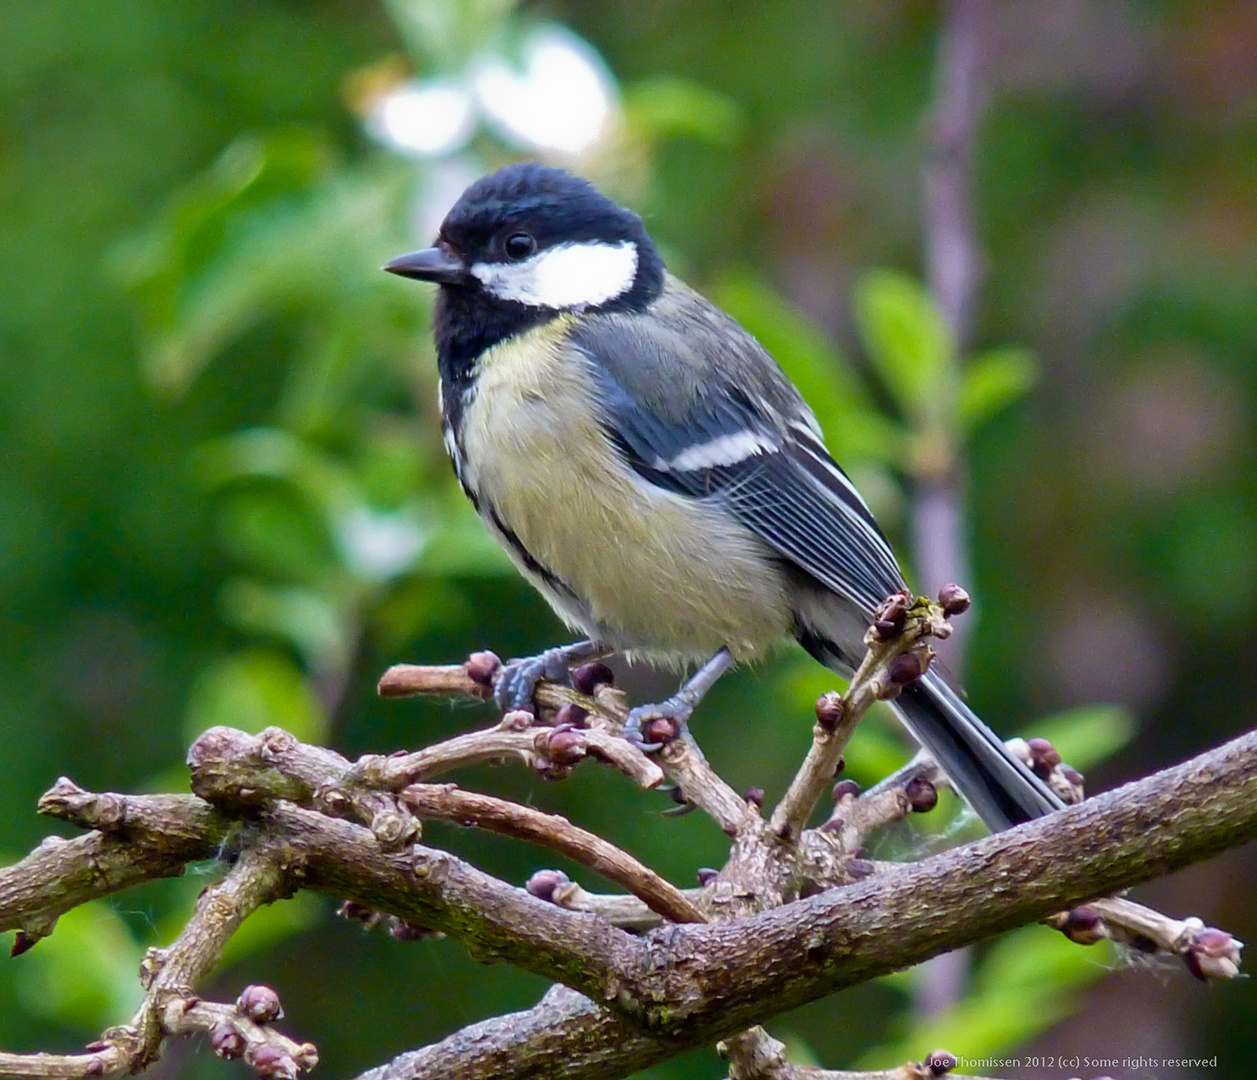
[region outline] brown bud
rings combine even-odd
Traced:
[[[275,990],[268,986],[252,983],[244,988],[237,1000],[236,1007],[239,1012],[257,1024],[266,1024],[283,1017],[283,1012],[279,997]]]
[[[824,731],[832,733],[836,730],[843,717],[845,706],[842,696],[835,691],[830,691],[818,698],[816,704],[816,715],[817,723]]]
[[[257,1076],[270,1080],[296,1080],[299,1070],[297,1063],[288,1053],[274,1046],[263,1044],[247,1055],[246,1060]]]
[[[642,733],[645,742],[652,743],[668,744],[676,740],[680,733],[680,724],[672,717],[657,716],[643,724]]]
[[[490,651],[480,651],[471,654],[464,665],[467,676],[477,684],[487,687],[492,687],[495,678],[501,667],[501,660],[496,654]]]
[[[856,781],[849,779],[842,779],[835,783],[832,792],[832,797],[835,804],[845,798],[856,798],[860,793],[860,786]]]
[[[586,737],[579,731],[567,726],[556,727],[550,735],[547,743],[546,754],[555,765],[568,766],[575,764],[585,756],[587,749]]]
[[[337,913],[340,917],[355,921],[365,922],[375,914],[372,909],[355,901],[345,900],[338,909]]]
[[[921,776],[912,776],[905,785],[904,790],[912,812],[919,813],[927,812],[935,808],[938,802],[938,795],[936,787],[928,778]]]
[[[920,660],[914,652],[905,652],[894,657],[888,668],[888,676],[893,683],[899,686],[906,686],[918,680],[922,673],[922,665]]]
[[[580,692],[590,696],[594,695],[598,687],[603,685],[614,686],[614,676],[612,670],[603,662],[593,662],[572,669],[571,674],[573,686]]]
[[[585,729],[588,725],[589,710],[575,703],[569,702],[562,705],[556,713],[554,723],[556,727],[563,726],[580,729]]]
[[[1062,933],[1070,940],[1081,945],[1092,945],[1109,937],[1107,928],[1101,916],[1094,909],[1081,905],[1068,911],[1060,928]]]
[[[697,879],[701,887],[705,887],[715,881],[719,874],[718,870],[711,868],[699,868],[697,872]]]
[[[839,816],[833,816],[825,821],[820,827],[821,832],[835,835],[840,834],[846,823],[843,818]]]
[[[762,788],[756,787],[751,787],[744,794],[744,800],[749,804],[762,809],[764,801],[764,792]]]
[[[19,929],[16,934],[10,953],[10,957],[17,957],[30,950],[40,940],[40,936]]]
[[[875,611],[873,619],[873,633],[875,638],[883,642],[888,641],[902,632],[906,623],[907,612],[911,602],[911,594],[904,589],[885,599]]]
[[[970,596],[965,589],[955,584],[946,584],[939,590],[938,601],[943,610],[944,615],[948,617],[962,614],[968,610],[971,604]]]
[[[1196,933],[1184,957],[1190,972],[1202,981],[1234,978],[1239,974],[1240,954],[1243,945],[1225,931],[1207,926]]]
[[[1030,766],[1033,772],[1042,779],[1046,780],[1050,778],[1053,769],[1061,764],[1061,758],[1059,753],[1048,740],[1041,738],[1032,738],[1026,741],[1030,756]]]
[[[525,884],[525,889],[530,895],[547,902],[553,902],[555,890],[570,881],[566,874],[559,870],[548,869],[535,872]]]
[[[103,1076],[105,1072],[105,1063],[100,1057],[87,1062],[83,1070],[83,1074],[88,1077]]]
[[[227,1023],[218,1023],[209,1028],[209,1039],[212,1050],[218,1056],[225,1059],[235,1059],[240,1057],[245,1051],[247,1043],[244,1037]]]
[[[934,1077],[944,1076],[958,1065],[958,1060],[956,1056],[945,1050],[935,1050],[929,1054],[923,1063],[927,1068],[929,1076]]]
[[[850,880],[856,881],[871,877],[875,871],[874,864],[867,860],[853,857],[846,860],[845,868]]]

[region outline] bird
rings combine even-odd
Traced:
[[[649,753],[660,749],[643,734],[652,717],[670,717],[689,739],[688,720],[705,691],[734,663],[752,660],[792,636],[817,661],[846,677],[858,666],[879,604],[907,587],[894,553],[865,501],[827,450],[818,422],[789,377],[753,336],[724,311],[670,273],[640,217],[567,170],[522,161],[472,182],[443,220],[433,246],[398,256],[383,270],[438,286],[431,320],[439,374],[443,437],[458,480],[483,522],[522,574],[584,640],[503,665],[494,688],[502,707],[528,707],[539,678],[564,679],[573,665],[615,653],[698,670],[672,699],[631,710],[625,734]],[[1061,808],[1063,802],[983,723],[941,675],[929,667],[889,705],[989,830],[1000,831]]]

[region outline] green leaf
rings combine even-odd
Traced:
[[[197,449],[194,460],[200,476],[211,486],[218,486],[242,479],[265,478],[288,482],[314,505],[328,511],[346,510],[358,502],[357,484],[346,463],[311,442],[282,429],[271,427],[253,427],[207,442]]]
[[[1027,735],[1047,738],[1061,754],[1064,761],[1077,769],[1086,770],[1106,760],[1130,742],[1138,728],[1131,711],[1126,706],[1115,704],[1090,704],[1059,713],[1035,722]]]
[[[326,522],[299,492],[290,487],[273,484],[258,484],[230,492],[223,502],[219,517],[219,533],[224,546],[232,557],[250,570],[286,581],[313,584],[325,582],[340,568],[340,555],[331,538]]]
[[[935,416],[948,409],[954,396],[955,343],[951,332],[932,298],[918,281],[897,271],[879,270],[868,273],[857,285],[854,298],[856,326],[870,358],[891,395],[906,417],[915,420]]]
[[[190,741],[212,726],[225,725],[256,733],[271,725],[282,727],[304,742],[322,743],[327,737],[328,718],[311,685],[297,666],[288,656],[274,649],[255,647],[223,658],[202,671],[193,687],[185,718],[185,733]]]
[[[864,1056],[857,1064],[862,1069],[888,1068],[907,1060],[919,1060],[925,1048],[943,1046],[964,1059],[983,1057],[1008,1051],[1051,1027],[1076,1008],[1078,989],[1108,974],[1113,950],[1104,944],[1085,949],[1040,926],[1027,926],[1003,937],[992,945],[978,966],[969,994],[944,1012],[901,1027],[901,1036]],[[886,979],[906,991],[921,977],[922,967]]]
[[[180,395],[216,353],[258,322],[287,308],[315,312],[328,324],[378,297],[402,299],[377,270],[382,257],[402,243],[401,208],[414,183],[413,175],[381,157],[355,170],[332,170],[323,139],[304,133],[285,132],[238,140],[198,182],[185,189],[148,232],[117,250],[110,261],[114,274],[131,293],[139,312],[144,362],[151,386],[163,394]]]
[[[43,939],[15,966],[11,976],[24,1005],[30,1012],[84,1031],[96,1032],[133,1012],[143,995],[135,974],[144,950],[134,939],[124,923],[105,902],[92,902],[61,915],[51,936]]]
[[[985,351],[971,358],[963,368],[956,406],[961,431],[968,432],[1028,392],[1038,380],[1039,370],[1037,359],[1031,350],[1016,346],[1006,346]]]

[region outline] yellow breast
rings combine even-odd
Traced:
[[[762,542],[717,505],[672,494],[644,481],[624,463],[599,425],[583,356],[564,345],[569,319],[560,318],[488,351],[480,358],[475,393],[465,407],[461,441],[465,476],[487,516],[494,512],[534,558],[583,600],[584,612],[550,599],[562,616],[585,632],[616,647],[684,659],[704,658],[725,645],[741,658],[757,653],[791,628],[790,611],[781,574]]]

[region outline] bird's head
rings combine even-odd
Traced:
[[[531,308],[531,313],[642,308],[657,296],[663,285],[663,264],[638,215],[613,203],[585,180],[559,169],[527,163],[507,166],[469,186],[445,218],[434,246],[398,257],[383,267],[392,274],[440,284],[444,293],[458,293],[461,304]]]

